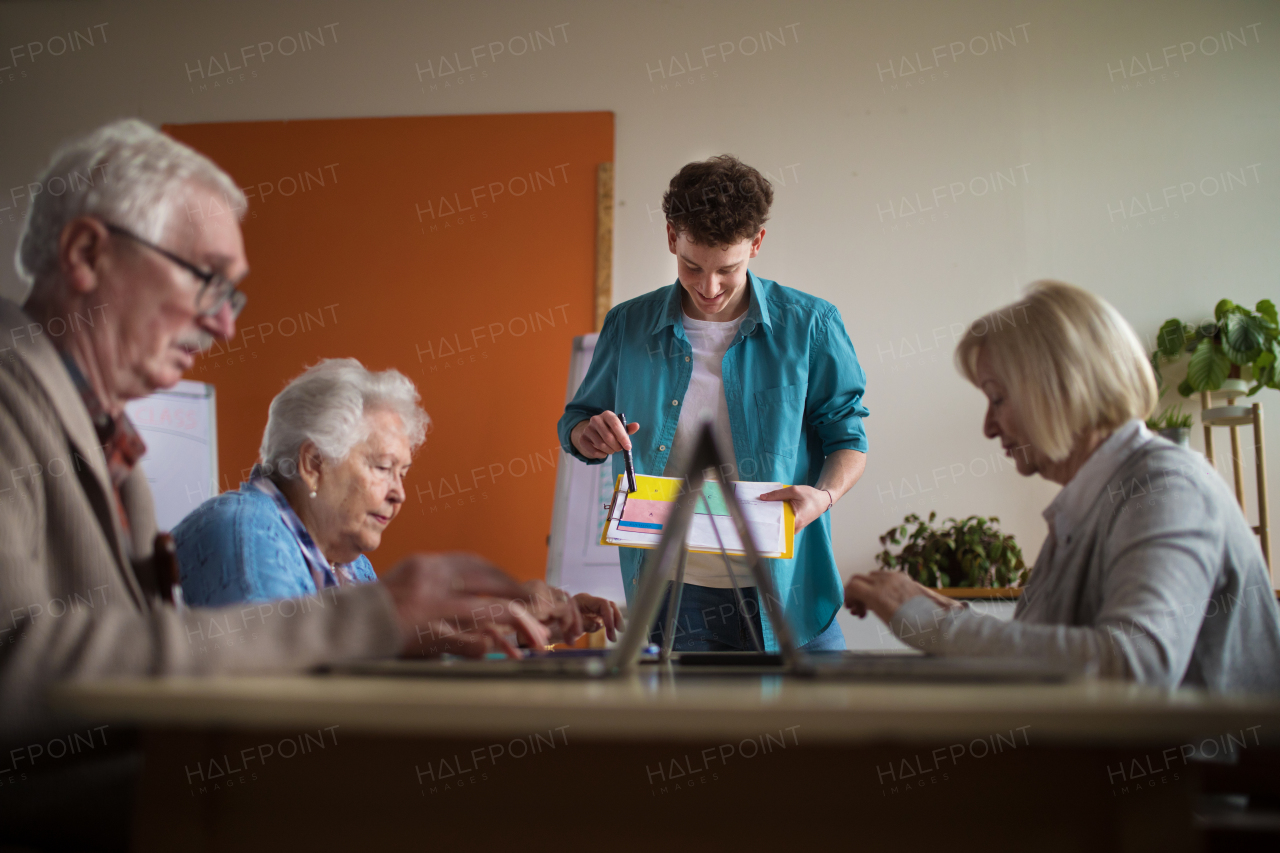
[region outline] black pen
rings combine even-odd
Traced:
[[[625,463],[625,471],[629,487],[628,494],[633,493],[637,491],[634,465],[631,449],[624,448],[623,451]],[[627,420],[625,414],[619,413],[618,417],[622,424],[625,434],[627,426]]]

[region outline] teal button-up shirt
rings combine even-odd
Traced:
[[[863,420],[869,413],[863,402],[865,378],[836,306],[821,299],[749,274],[750,307],[721,365],[739,480],[815,485],[827,455],[841,449],[868,450]],[[589,370],[557,426],[563,450],[592,465],[604,461],[584,458],[571,444],[570,432],[576,424],[606,410],[624,413],[642,426],[632,438],[634,463],[638,473],[662,476],[674,439],[680,411],[692,372],[691,348],[682,323],[681,287],[678,282],[614,307],[606,317]],[[828,513],[797,534],[792,560],[765,560],[801,645],[827,629],[843,602],[843,592],[832,549]],[[631,605],[646,550],[619,548],[624,587]],[[767,647],[776,652],[777,643],[767,616],[761,613]],[[620,452],[613,457],[614,476],[623,472],[625,462]]]

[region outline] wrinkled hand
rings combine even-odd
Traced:
[[[923,595],[944,608],[960,607],[958,603],[913,580],[903,572],[880,570],[865,574],[856,574],[850,577],[845,586],[845,604],[858,618],[864,618],[868,611],[873,612],[888,625],[898,609],[910,599]]]
[[[498,640],[498,626],[512,626],[522,640],[537,649],[548,643],[549,632],[535,615],[526,590],[494,565],[473,553],[451,552],[409,556],[379,580],[392,597],[403,641],[402,653],[408,655],[434,656],[446,652],[476,656],[482,655],[495,645],[512,654],[516,652],[507,642]]]
[[[631,422],[624,427],[617,415],[610,411],[605,411],[575,425],[571,431],[570,438],[573,445],[585,458],[602,459],[613,453],[631,448],[630,435],[636,433],[640,428],[639,423]]]
[[[619,607],[615,602],[585,593],[578,593],[572,597],[581,616],[584,631],[593,633],[603,628],[609,641],[617,641],[617,631],[625,629]]]
[[[769,501],[789,501],[795,514],[795,531],[799,531],[822,515],[828,508],[830,501],[826,491],[803,485],[796,485],[761,494],[758,499]]]
[[[583,623],[577,607],[568,594],[560,589],[551,587],[541,580],[535,579],[522,584],[529,602],[531,614],[545,627],[548,633],[548,642],[532,647],[536,650],[542,650],[547,643],[571,643],[583,634]]]

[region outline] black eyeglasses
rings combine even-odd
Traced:
[[[236,288],[236,282],[215,271],[202,269],[194,264],[122,227],[109,223],[104,223],[109,232],[125,237],[159,254],[191,274],[201,282],[201,288],[197,296],[196,307],[198,316],[207,317],[218,313],[224,304],[230,303],[233,317],[237,317],[247,303],[247,296]]]

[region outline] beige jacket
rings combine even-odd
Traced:
[[[152,498],[142,469],[136,467],[121,492],[133,537],[126,538],[111,491],[106,462],[87,411],[49,336],[9,300],[0,299],[0,744],[20,742],[67,726],[52,721],[45,707],[45,688],[58,679],[128,675],[187,675],[302,671],[319,663],[395,654],[402,644],[391,598],[380,584],[325,590],[320,597],[301,601],[179,613],[157,599],[149,560],[156,528]]]

